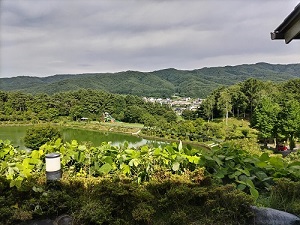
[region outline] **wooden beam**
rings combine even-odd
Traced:
[[[286,45],[287,44],[291,41],[298,35],[300,34],[300,19],[292,25],[285,33],[284,35],[285,41]]]

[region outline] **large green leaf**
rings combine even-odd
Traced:
[[[237,189],[238,189],[243,191],[247,186],[244,184],[238,184]]]
[[[181,152],[182,148],[182,142],[181,139],[178,145],[178,151]]]
[[[266,161],[270,159],[268,158],[270,158],[268,153],[264,153],[260,156],[259,160],[260,158],[260,161]]]
[[[107,164],[102,165],[99,170],[100,173],[107,174],[112,170],[112,166],[110,164],[106,163]]]
[[[213,160],[220,166],[224,163],[216,156],[213,156]]]
[[[215,177],[221,179],[225,177],[225,174],[226,176],[228,172],[228,168],[222,168],[218,170],[214,175]]]
[[[8,147],[0,149],[0,158],[4,158],[4,156],[8,154],[10,152],[10,148]]]
[[[252,180],[248,179],[245,180],[247,181],[245,181],[248,187],[249,186],[251,188],[255,189],[255,187]]]
[[[78,144],[77,140],[72,140],[71,144],[73,148],[74,147],[77,147],[78,145]]]
[[[259,193],[257,189],[251,187],[250,189],[250,193],[252,197],[256,200],[258,199],[259,195]]]
[[[199,164],[200,161],[200,157],[198,156],[187,156],[187,160],[188,159],[190,163]]]
[[[238,168],[236,168],[237,170],[248,176],[250,176],[250,173],[248,169],[246,168],[242,169]]]
[[[255,164],[255,165],[260,168],[266,168],[268,165],[266,162],[260,161]]]
[[[110,156],[104,156],[103,159],[103,161],[110,164],[111,166],[113,163],[114,162],[112,157]]]
[[[275,157],[271,157],[269,161],[271,165],[278,169],[284,168],[284,166],[283,159],[281,158]]]
[[[129,165],[124,164],[123,163],[120,167],[124,175],[125,174],[130,174],[130,172],[131,170]]]
[[[87,147],[84,145],[79,145],[78,148],[78,150],[82,151],[86,151]]]
[[[172,165],[172,170],[174,171],[178,171],[180,167],[180,163],[178,162],[174,162]]]
[[[161,151],[161,149],[159,148],[155,148],[153,152],[153,155],[158,156],[160,155]]]
[[[130,149],[126,149],[125,152],[126,154],[131,155],[134,153],[134,150]]]
[[[61,138],[58,138],[55,142],[55,144],[54,144],[56,148],[59,148],[62,142]]]
[[[235,156],[229,156],[225,157],[225,159],[226,161],[231,160],[235,158]]]
[[[267,174],[263,171],[260,170],[260,171],[255,172],[256,177],[261,181],[263,181],[269,178]]]
[[[139,159],[135,158],[131,160],[129,160],[131,161],[127,164],[132,167],[134,165],[136,167],[139,165],[140,161]]]

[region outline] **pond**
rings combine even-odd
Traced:
[[[164,145],[164,143],[156,141],[144,139],[140,137],[127,134],[123,134],[107,132],[103,132],[87,130],[80,129],[66,128],[61,128],[62,133],[62,137],[64,141],[71,142],[72,140],[76,140],[80,143],[89,143],[94,146],[100,146],[102,142],[109,142],[113,145],[116,146],[124,144],[127,141],[130,147],[138,147],[147,144],[151,144],[155,146]],[[25,145],[23,140],[27,129],[31,126],[0,126],[0,139],[3,140],[9,139],[15,147],[19,146],[19,149],[26,149]]]

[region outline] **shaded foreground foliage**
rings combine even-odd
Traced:
[[[73,216],[75,225],[84,224],[152,224],[159,225],[188,224],[192,225],[231,224],[248,224],[253,215],[250,209],[250,205],[254,204],[253,199],[248,195],[236,189],[232,185],[218,186],[211,184],[210,179],[206,178],[199,183],[191,182],[188,176],[179,176],[168,173],[158,174],[157,178],[148,183],[140,185],[127,178],[121,177],[99,178],[73,178],[63,179],[58,183],[46,184],[44,176],[32,179],[26,184],[26,188],[22,191],[9,187],[8,182],[2,178],[0,184],[0,224],[6,225],[19,223],[24,221],[47,218],[54,218],[60,215],[67,214]],[[300,215],[300,203],[299,188],[300,182],[293,182],[286,180],[279,180],[276,185],[272,188],[269,206]]]
[[[259,193],[268,196],[269,201],[266,205],[275,205],[281,199],[289,199],[294,201],[283,201],[279,207],[299,215],[299,170],[300,162],[299,152],[285,158],[267,153],[251,152],[241,145],[237,145],[234,141],[228,142],[222,147],[207,151],[194,149],[190,147],[182,147],[181,143],[156,148],[144,146],[138,149],[128,148],[128,145],[115,147],[105,143],[97,147],[79,144],[75,140],[70,143],[62,143],[60,139],[54,142],[50,142],[30,152],[15,149],[8,141],[0,141],[0,209],[2,224],[15,224],[19,221],[49,217],[55,217],[64,213],[71,214],[76,220],[76,224],[247,224],[247,218],[251,217],[249,206],[259,197]],[[45,154],[50,152],[60,152],[62,159],[63,179],[58,183],[52,185],[45,183],[45,167],[44,162]],[[279,178],[289,178],[290,180],[277,183]]]
[[[3,179],[1,183],[0,190],[1,195],[0,202],[1,224],[15,224],[27,220],[43,218],[53,218],[63,214],[70,214],[74,219],[76,224],[152,224],[225,224],[247,224],[247,220],[251,217],[250,206],[253,202],[250,196],[242,192],[235,189],[233,185],[228,185],[220,187],[215,186],[210,183],[209,179],[205,179],[198,183],[194,183],[190,181],[188,176],[180,176],[166,173],[156,175],[159,176],[150,182],[140,185],[130,179],[117,177],[111,178],[72,178],[64,179],[57,183],[48,185],[44,183],[45,176],[39,179],[33,179],[26,184],[26,188],[21,192],[14,188],[9,188],[9,184]],[[39,189],[34,191],[31,186],[39,183]]]
[[[299,216],[300,214],[300,182],[294,182],[288,179],[281,179],[273,186],[271,190],[271,194],[269,198],[269,204],[268,202],[269,207],[272,207],[280,210],[289,212],[295,214]]]

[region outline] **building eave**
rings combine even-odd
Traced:
[[[271,31],[271,39],[273,40],[280,39],[284,39],[286,44],[290,43],[293,39],[300,39],[300,2],[295,8],[285,19],[272,33]]]

